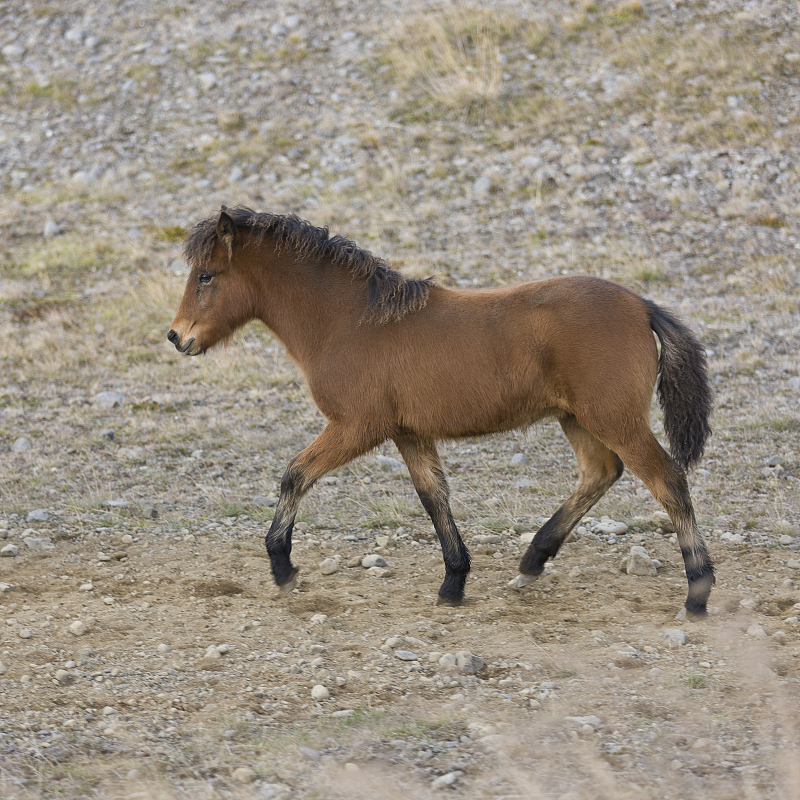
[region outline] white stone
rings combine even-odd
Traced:
[[[122,406],[125,400],[124,395],[117,392],[109,391],[104,391],[95,395],[94,402],[99,408],[107,410]]]
[[[381,556],[377,554],[371,554],[362,558],[361,563],[362,567],[366,568],[379,567],[386,567],[386,560]]]
[[[77,620],[69,625],[69,631],[73,634],[77,636],[81,636],[85,634],[86,630],[86,626],[81,620]]]
[[[1,661],[0,663],[0,675],[4,674],[7,672],[7,668]]]
[[[30,630],[26,628],[22,628],[18,633],[19,638],[25,639],[29,639],[33,636]]]
[[[593,529],[595,533],[609,535],[620,535],[624,533],[628,530],[628,525],[623,522],[611,520],[610,518],[604,517],[601,521],[595,524]]]
[[[797,560],[793,558],[790,558],[787,562],[787,566],[791,569],[796,569],[800,570],[800,561]]]
[[[323,560],[319,565],[321,573],[324,575],[330,575],[335,573],[339,570],[339,565],[338,561],[334,558],[329,557]]]
[[[92,583],[88,582],[81,585],[80,584],[79,590],[82,591],[92,591],[94,587]]]
[[[744,598],[739,603],[740,607],[750,610],[755,610],[757,607],[757,601],[752,598]]]
[[[749,626],[746,632],[747,635],[753,638],[760,639],[765,639],[768,635],[764,628],[758,623],[754,623],[750,626]]]
[[[311,693],[312,698],[316,701],[322,701],[326,700],[330,698],[330,694],[328,689],[324,685],[318,684],[312,688]]]
[[[0,582],[0,594],[8,593],[13,590],[14,586],[11,584]]]
[[[54,678],[60,683],[64,685],[70,684],[75,681],[75,675],[71,673],[64,669],[60,669],[55,672]]]
[[[168,645],[164,643],[160,643],[157,647],[157,651],[161,653],[165,653],[170,652],[170,648]]]
[[[198,81],[201,87],[204,91],[208,91],[214,87],[217,82],[217,78],[215,74],[210,72],[203,72],[198,77]]]
[[[463,773],[460,771],[454,771],[445,774],[435,779],[431,785],[434,790],[440,790],[454,785]]]
[[[115,708],[110,706],[105,706],[102,712],[103,716],[113,716],[118,715],[119,712]]]
[[[645,548],[639,545],[631,547],[626,567],[626,573],[629,575],[653,577],[657,575],[657,570]]]
[[[15,557],[18,555],[19,551],[18,547],[13,544],[6,544],[0,551],[0,557]]]
[[[11,451],[15,453],[19,453],[26,452],[30,450],[32,445],[29,439],[25,437],[18,437],[14,442],[11,447]]]
[[[596,728],[602,724],[601,719],[595,715],[589,715],[585,716],[569,716],[565,717],[565,721],[573,723],[582,726],[587,725],[592,728]]]

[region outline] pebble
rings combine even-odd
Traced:
[[[764,628],[758,623],[754,623],[749,626],[746,632],[746,635],[757,639],[766,639],[768,635]]]
[[[589,715],[585,716],[569,716],[565,717],[565,721],[573,723],[581,726],[588,725],[593,729],[596,728],[602,724],[601,719],[595,715]]]
[[[800,562],[796,559],[792,558],[787,561],[787,566],[791,569],[796,569],[800,570]]]
[[[119,712],[115,708],[110,706],[105,706],[102,712],[103,716],[116,716]]]
[[[170,652],[170,648],[167,644],[163,643],[160,643],[156,648],[158,652],[162,653],[166,653]]]
[[[3,583],[5,582],[0,582],[0,594],[3,594],[12,591],[14,587],[13,584]]]
[[[313,687],[311,691],[311,695],[314,700],[319,702],[322,701],[330,699],[330,692],[324,685],[318,684]]]
[[[7,672],[7,668],[1,661],[0,663],[0,675],[4,674]]]
[[[109,410],[115,408],[120,407],[124,404],[125,396],[119,393],[112,391],[104,391],[95,395],[94,402],[100,409]]]
[[[399,472],[405,469],[405,466],[402,462],[395,458],[381,455],[376,455],[376,460],[380,468],[385,471],[392,472]]]
[[[613,520],[607,517],[604,517],[593,526],[593,531],[598,534],[613,535],[620,535],[628,531],[628,525],[623,522]]]
[[[92,591],[94,587],[92,583],[88,582],[83,584],[79,585],[79,590],[82,591]]]
[[[29,439],[25,437],[18,437],[13,443],[10,450],[14,453],[21,453],[26,452],[30,450],[32,445]]]
[[[26,639],[30,639],[32,636],[30,629],[24,628],[18,632],[18,634],[19,638]]]
[[[794,537],[784,534],[779,537],[779,543],[782,545],[791,545],[794,541]]]
[[[511,457],[510,462],[512,466],[517,466],[522,465],[528,462],[527,456],[523,453],[516,453]]]
[[[0,551],[0,557],[16,557],[20,551],[16,545],[9,543],[3,547]]]
[[[64,685],[70,684],[75,681],[75,675],[64,669],[60,669],[55,672],[54,678],[60,683]]]
[[[410,651],[404,650],[396,650],[394,653],[395,657],[403,661],[413,661],[418,660],[418,656],[414,653]]]
[[[81,620],[77,620],[69,625],[69,631],[73,634],[77,636],[81,636],[85,634],[86,630],[86,626]]]
[[[488,194],[492,189],[492,182],[489,176],[484,175],[476,179],[473,184],[473,190],[476,195],[483,196]]]
[[[45,223],[43,229],[43,234],[44,238],[51,238],[56,236],[60,234],[61,230],[59,226],[56,222],[49,218]]]
[[[455,654],[455,665],[458,670],[464,674],[471,675],[477,674],[485,665],[484,661],[479,657],[474,655],[469,651],[460,651]]]
[[[30,551],[42,551],[54,549],[55,547],[51,540],[44,538],[27,536],[23,538],[23,541]]]
[[[475,541],[480,544],[491,544],[500,543],[503,541],[503,537],[499,534],[483,534],[475,536]]]
[[[250,767],[239,767],[233,771],[231,775],[234,780],[242,784],[250,784],[255,782],[258,777],[257,773]]]
[[[336,573],[339,569],[339,562],[334,558],[326,558],[319,564],[320,570],[323,575],[330,575]]]
[[[643,576],[653,577],[657,575],[657,570],[645,548],[639,545],[635,545],[631,547],[625,570],[628,575]]]
[[[254,497],[252,501],[252,505],[271,507],[277,505],[278,497],[273,495],[267,496],[260,495]]]
[[[15,59],[21,57],[25,52],[25,48],[19,44],[13,43],[4,46],[1,51],[3,56],[10,59]]]
[[[29,512],[26,517],[26,523],[49,521],[53,515],[45,509],[36,509]]]
[[[361,558],[361,566],[365,568],[380,567],[386,567],[386,560],[380,555],[376,554],[371,554]]]
[[[215,74],[211,72],[203,72],[198,77],[198,82],[204,91],[208,91],[214,87],[217,83],[217,78]]]
[[[740,607],[750,610],[755,610],[757,607],[757,601],[752,598],[743,598],[739,603]]]
[[[463,773],[460,771],[454,771],[445,774],[435,779],[431,785],[433,790],[441,790],[454,785],[456,783]]]
[[[687,636],[686,632],[680,629],[666,629],[664,632],[664,638],[667,644],[679,646],[687,644]]]

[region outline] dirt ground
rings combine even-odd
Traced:
[[[800,800],[800,357],[797,256],[800,197],[797,9],[784,3],[545,3],[535,12],[511,1],[486,8],[376,2],[302,3],[280,11],[199,2],[185,8],[80,2],[69,13],[43,3],[9,3],[0,12],[0,364],[0,550],[0,693],[0,798],[428,798],[619,798]],[[502,436],[442,444],[456,521],[474,558],[465,604],[455,609],[433,605],[444,573],[439,546],[396,450],[389,444],[322,480],[302,504],[292,552],[302,580],[289,598],[277,595],[263,545],[284,467],[324,426],[295,367],[269,332],[249,325],[226,348],[191,361],[176,354],[165,337],[185,279],[179,244],[189,228],[225,203],[299,215],[349,237],[415,276],[434,274],[445,285],[499,285],[575,271],[610,277],[679,312],[706,346],[716,405],[707,455],[690,479],[698,520],[718,570],[707,622],[677,620],[687,589],[678,545],[645,487],[626,471],[540,580],[520,592],[509,589],[527,538],[553,513],[578,478],[573,454],[554,422]],[[660,563],[655,576],[628,575],[623,568],[635,544]]]

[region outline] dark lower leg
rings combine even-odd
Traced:
[[[310,486],[305,486],[302,478],[290,467],[284,475],[281,484],[280,496],[270,528],[265,540],[265,544],[271,564],[271,568],[275,583],[279,586],[287,585],[295,579],[298,571],[291,562],[290,558],[293,526],[300,500]]]
[[[622,475],[623,465],[619,457],[587,430],[578,424],[574,417],[570,416],[561,420],[561,425],[575,452],[579,467],[580,479],[575,491],[537,533],[521,560],[519,570],[522,576],[533,576],[541,574],[548,559],[555,557],[566,537],[583,516],[594,506],[608,489]]]
[[[453,519],[449,503],[449,491],[434,442],[409,434],[396,437],[395,442],[407,465],[417,493],[435,528],[442,549],[446,575],[438,593],[440,600],[446,603],[459,603],[463,598],[465,582],[470,569],[470,557]]]

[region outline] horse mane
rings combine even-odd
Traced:
[[[258,212],[242,206],[226,210],[238,228],[247,228],[250,232],[249,244],[260,244],[266,235],[271,235],[278,251],[288,249],[303,258],[326,260],[334,265],[347,269],[355,278],[367,281],[367,303],[361,322],[380,325],[403,318],[407,314],[421,309],[426,305],[433,279],[409,279],[390,267],[387,262],[342,236],[330,236],[328,227],[317,227],[295,215],[284,216]],[[216,239],[216,217],[210,217],[194,226],[184,244],[184,256],[192,268],[202,267],[210,259]]]

